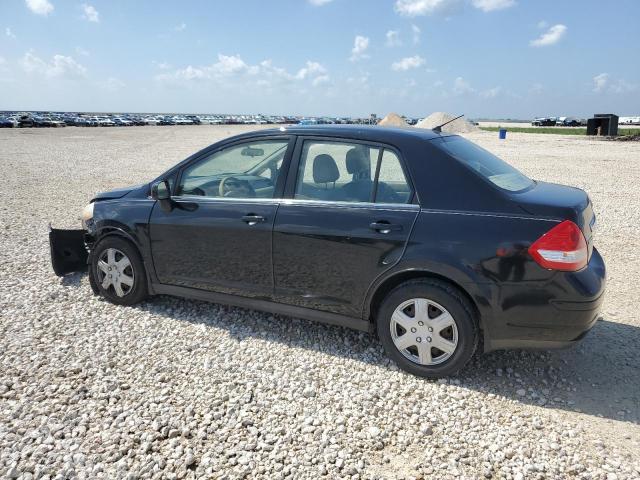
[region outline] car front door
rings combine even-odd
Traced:
[[[155,203],[150,219],[149,230],[154,267],[158,281],[162,284],[186,287],[270,300],[273,292],[272,251],[272,229],[285,178],[279,174],[287,168],[294,142],[292,135],[253,139],[231,144],[207,153],[186,165],[179,173],[172,187],[171,202]]]
[[[360,317],[365,296],[373,280],[400,260],[419,209],[414,202],[414,192],[397,151],[386,146],[331,139],[299,138],[287,181],[287,199],[283,199],[276,216],[273,238],[273,254],[276,301],[353,317]]]

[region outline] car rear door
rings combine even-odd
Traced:
[[[222,293],[266,299],[271,299],[273,291],[272,252],[272,228],[285,181],[284,174],[294,146],[294,136],[268,136],[237,142],[206,153],[184,167],[173,185],[170,205],[157,202],[150,217],[149,230],[154,267],[158,281],[162,284],[194,288]]]
[[[389,146],[329,138],[303,137],[298,139],[287,181],[286,197],[279,206],[275,221],[273,235],[273,261],[276,301],[360,318],[366,292],[375,278],[394,265],[401,258],[419,209],[414,201],[415,193],[398,152]]]

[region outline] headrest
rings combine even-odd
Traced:
[[[363,148],[355,147],[347,151],[346,158],[346,166],[348,174],[369,173],[370,169],[370,162],[365,154]]]
[[[313,161],[313,178],[315,183],[328,183],[337,181],[339,177],[339,171],[336,163],[332,156],[327,154],[320,154],[315,157]]]

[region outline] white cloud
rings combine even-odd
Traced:
[[[481,10],[487,12],[504,9],[514,6],[516,4],[515,0],[472,0],[472,5],[476,8]]]
[[[334,0],[308,0],[309,3],[315,6],[322,6],[329,3],[333,1]]]
[[[54,10],[54,6],[47,0],[25,0],[27,7],[34,13],[40,15],[46,16],[50,14]]]
[[[502,88],[498,86],[487,90],[480,92],[480,96],[484,98],[488,98],[488,99],[497,97],[501,92]]]
[[[386,32],[386,45],[390,47],[399,46],[402,44],[402,43],[399,36],[399,31],[390,30]]]
[[[418,55],[414,55],[416,56],[408,57],[404,58],[398,61],[393,63],[391,67],[393,71],[406,71],[410,69],[417,68],[425,64],[425,59]]]
[[[6,27],[5,32],[6,36],[13,39],[16,39],[16,36],[12,31],[10,27]]]
[[[593,79],[594,86],[593,91],[595,92],[599,92],[603,91],[607,84],[609,79],[609,74],[607,73],[601,73],[601,74],[594,76]]]
[[[634,92],[638,90],[638,85],[629,82],[623,79],[614,80],[608,73],[602,73],[593,77],[593,92],[600,93],[611,93],[618,94]]]
[[[558,24],[549,28],[547,32],[543,33],[540,37],[530,42],[530,45],[535,47],[548,46],[552,45],[556,43],[566,34],[567,29],[566,25]]]
[[[163,82],[180,83],[187,81],[214,81],[232,86],[243,82],[253,85],[267,87],[277,84],[294,84],[302,82],[310,82],[314,87],[329,82],[330,78],[325,67],[315,61],[307,61],[304,66],[294,73],[290,73],[286,69],[275,66],[271,60],[265,60],[256,65],[249,65],[238,55],[228,55],[218,54],[218,62],[205,66],[188,66],[170,73],[157,74],[156,79]],[[154,62],[160,69],[165,65]]]
[[[113,77],[109,77],[108,79],[104,81],[99,83],[99,86],[104,89],[111,92],[115,92],[120,90],[126,86],[124,82],[117,78]]]
[[[351,50],[352,54],[350,58],[351,61],[356,61],[360,59],[368,58],[369,57],[366,53],[369,45],[369,38],[363,36],[357,35],[354,40],[354,46]]]
[[[173,30],[177,32],[180,32],[186,30],[187,26],[186,23],[183,22],[175,26]]]
[[[623,79],[620,79],[611,85],[610,92],[619,94],[624,93],[634,92],[638,90],[638,85],[636,84],[630,83]]]
[[[461,77],[457,77],[454,81],[453,92],[456,95],[461,95],[475,92],[475,89],[472,88],[470,84]]]
[[[87,69],[83,66],[75,61],[72,57],[58,54],[54,55],[51,61],[47,62],[37,57],[32,51],[28,51],[21,60],[22,68],[28,73],[34,73],[43,75],[47,77],[65,77],[74,78],[86,76]]]
[[[307,78],[319,75],[323,75],[326,74],[326,70],[321,64],[317,62],[307,61],[306,66],[302,68],[296,73],[295,78],[303,80]]]
[[[82,4],[81,7],[83,11],[83,18],[91,22],[99,23],[99,13],[92,5],[86,4]]]
[[[401,15],[411,17],[428,15],[436,13],[449,13],[461,6],[462,0],[396,0],[395,7],[395,11]]]
[[[412,35],[413,43],[416,44],[420,43],[421,29],[417,26],[413,24],[412,25],[411,27],[412,31]]]

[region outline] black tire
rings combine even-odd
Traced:
[[[384,299],[378,311],[376,321],[376,327],[378,335],[388,356],[402,369],[415,375],[428,378],[439,378],[454,375],[464,367],[474,354],[478,345],[479,335],[478,326],[473,309],[468,300],[453,286],[445,282],[433,279],[419,279],[405,282],[393,289]],[[422,298],[436,302],[447,310],[453,318],[457,331],[457,345],[451,355],[441,363],[433,365],[422,365],[406,357],[396,346],[392,337],[391,328],[391,319],[395,309],[408,300]]]
[[[91,268],[90,272],[92,285],[97,288],[99,294],[112,303],[119,305],[133,305],[140,302],[146,298],[148,293],[146,272],[141,257],[136,247],[128,241],[122,238],[115,236],[108,236],[98,242],[92,253],[91,260]],[[115,249],[123,253],[129,259],[131,266],[131,270],[126,270],[130,274],[133,270],[133,285],[125,292],[124,296],[118,296],[112,285],[105,289],[101,283],[98,262],[101,257],[108,249]]]

